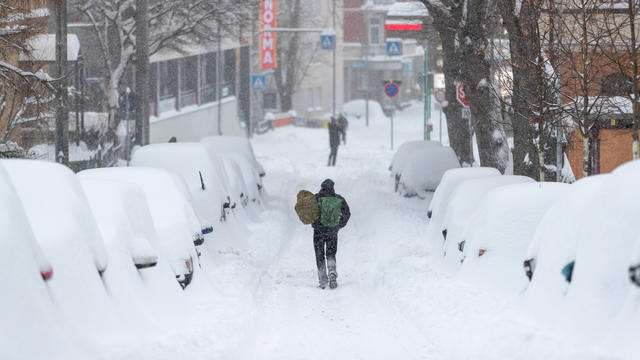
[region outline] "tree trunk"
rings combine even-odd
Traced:
[[[135,134],[135,145],[144,145],[149,143],[149,54],[148,31],[148,0],[137,0],[136,27],[137,34],[136,39],[136,111]]]
[[[590,175],[590,139],[588,134],[586,135],[582,134],[583,148],[583,156],[582,167],[583,177],[586,177]]]
[[[545,152],[543,148],[539,146],[537,155],[539,163],[538,165],[539,171],[538,175],[540,183],[545,181]]]
[[[283,50],[279,52],[279,58],[280,66],[275,70],[275,75],[280,102],[280,110],[285,112],[293,109],[293,98],[297,81],[296,76],[298,71],[300,46],[299,34],[296,32],[291,35],[287,45]],[[292,0],[291,4],[292,8],[290,12],[289,27],[294,28],[300,27],[301,8],[301,0]]]
[[[493,80],[491,76],[491,62],[485,55],[486,51],[492,51],[487,40],[486,24],[487,14],[487,0],[468,0],[467,9],[467,20],[464,27],[460,29],[460,39],[463,57],[465,60],[462,64],[462,77],[464,81],[464,88],[466,96],[470,104],[472,119],[478,145],[480,159],[482,166],[494,167],[503,173],[509,165],[510,151],[503,126],[500,122],[500,107],[493,91]]]

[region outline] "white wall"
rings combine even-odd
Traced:
[[[197,141],[206,136],[218,135],[218,104],[216,102],[200,106],[192,106],[181,109],[181,111],[173,111],[161,113],[159,117],[150,117],[150,143],[159,143],[168,142],[171,137],[175,136],[179,142]],[[222,135],[232,135],[241,136],[246,134],[246,131],[240,127],[238,113],[238,100],[234,97],[229,97],[222,100]]]

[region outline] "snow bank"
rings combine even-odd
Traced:
[[[413,151],[407,162],[407,163],[400,176],[399,191],[406,196],[418,195],[425,198],[427,192],[434,191],[438,186],[443,175],[447,170],[460,167],[458,160],[455,153],[452,148],[439,146],[430,146],[424,149]]]
[[[458,268],[462,259],[462,253],[459,249],[460,244],[464,240],[464,234],[470,222],[484,197],[493,189],[515,184],[534,183],[533,179],[523,176],[503,175],[505,176],[488,176],[475,179],[469,179],[461,182],[454,190],[449,199],[449,204],[447,208],[445,217],[442,222],[442,229],[439,233],[446,231],[447,236],[443,248],[443,257],[444,255],[447,270],[454,270]]]
[[[573,191],[565,195],[552,207],[546,213],[537,227],[526,255],[522,260],[530,260],[533,265],[533,276],[523,298],[524,305],[533,312],[536,317],[550,324],[554,322],[561,315],[559,306],[563,301],[569,284],[562,272],[563,268],[575,259],[581,231],[582,224],[594,210],[592,206],[594,198],[609,176],[608,174],[584,178],[572,185]]]
[[[559,199],[571,190],[571,185],[554,183],[528,183],[504,186],[493,189],[483,197],[463,236],[466,241],[464,252],[465,259],[459,273],[461,278],[486,288],[511,295],[521,292],[528,283],[522,268],[522,260],[532,239],[534,231],[547,210]]]

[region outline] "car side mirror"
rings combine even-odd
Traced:
[[[532,279],[533,273],[535,269],[535,258],[530,258],[532,259],[528,259],[523,262],[523,266],[525,271],[525,274],[530,282]]]
[[[629,277],[631,282],[637,286],[640,286],[640,265],[635,265],[637,266],[630,266],[629,269]]]
[[[574,268],[575,262],[576,261],[572,261],[566,265],[562,270],[562,274],[565,278],[566,281],[570,283],[572,280],[572,276]]]

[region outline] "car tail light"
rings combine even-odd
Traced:
[[[193,271],[192,260],[191,258],[187,260],[185,260],[185,265],[187,269],[188,273],[192,273]]]
[[[483,256],[486,252],[486,249],[479,249],[478,255],[479,257]]]
[[[43,280],[47,281],[51,279],[53,275],[53,270],[52,268],[48,268],[50,269],[43,270],[40,272]]]

